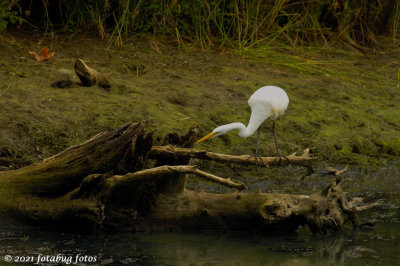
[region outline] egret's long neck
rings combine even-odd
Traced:
[[[243,123],[239,122],[234,122],[236,123],[232,123],[221,126],[222,127],[224,128],[225,132],[225,133],[231,130],[233,130],[235,129],[239,131],[238,134],[240,137],[244,137],[244,138],[248,137],[254,133],[257,129],[259,127],[249,127],[250,125],[250,123],[248,127],[246,127]]]
[[[246,128],[242,123],[243,127],[244,128],[239,129],[238,135],[241,137],[246,138],[252,135],[258,128],[253,126],[249,123],[249,124]]]
[[[252,113],[249,122],[247,126],[244,130],[240,131],[240,129],[238,135],[242,137],[248,137],[254,133],[261,125],[265,120],[271,116],[271,110],[265,106],[253,106],[252,109]]]

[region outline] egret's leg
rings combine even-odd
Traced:
[[[259,145],[260,133],[260,128],[258,128],[257,132],[257,136],[256,147],[255,156],[258,157],[258,149]]]
[[[256,167],[258,164],[258,156],[259,158],[258,153],[259,144],[260,134],[260,126],[257,131],[257,135],[256,148],[255,155]]]
[[[255,157],[255,163],[257,167],[258,165],[258,159],[259,159],[263,162],[261,158],[259,157],[258,152],[259,148],[260,132],[260,128],[258,128],[257,135],[256,147],[255,154],[254,156],[249,156],[248,160],[254,157]]]
[[[273,124],[272,129],[275,141],[276,150],[277,154],[277,158],[279,158],[278,168],[281,165],[282,157],[279,152],[279,148],[278,146],[276,134],[275,127],[275,120],[273,120]],[[284,156],[283,156],[286,160],[290,161],[288,157]]]
[[[273,120],[272,130],[273,132],[275,143],[277,156],[279,159],[278,167],[279,165],[280,167],[281,161],[282,160],[279,152],[279,148],[278,146],[276,134],[275,127],[275,120]]]
[[[275,120],[273,120],[272,130],[273,132],[275,143],[277,155],[277,157],[281,157],[279,152],[279,148],[278,146],[276,134],[275,129]]]

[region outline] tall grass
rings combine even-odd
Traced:
[[[390,34],[396,40],[399,33],[400,11],[400,4],[398,0],[258,0],[147,0],[18,0],[10,1],[10,6],[23,18],[35,25],[41,26],[45,30],[58,30],[62,29],[75,32],[83,30],[96,30],[101,38],[108,38],[109,44],[121,44],[127,36],[137,33],[142,33],[172,37],[181,45],[190,42],[199,43],[202,47],[219,46],[249,47],[278,40],[286,42],[292,45],[313,43],[322,44],[329,42],[345,41],[355,46],[370,45],[376,43],[376,34]]]

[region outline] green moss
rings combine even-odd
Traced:
[[[337,152],[338,155],[343,157],[347,157],[351,155],[352,153],[352,147],[346,146],[344,147],[343,147],[339,150]]]
[[[289,107],[285,114],[277,120],[276,129],[282,154],[300,152],[307,147],[322,160],[361,164],[379,163],[381,158],[394,158],[399,155],[399,145],[400,111],[398,107],[400,92],[395,86],[398,77],[389,66],[397,63],[396,58],[382,53],[370,54],[368,58],[358,54],[335,49],[303,48],[282,48],[262,47],[239,52],[227,51],[220,53],[199,51],[194,48],[189,51],[184,51],[158,43],[160,54],[146,41],[140,41],[112,50],[105,51],[102,43],[91,40],[79,39],[71,41],[67,48],[63,43],[52,42],[52,50],[60,51],[60,58],[48,63],[38,63],[33,60],[22,62],[11,58],[20,58],[10,46],[0,50],[1,58],[10,58],[9,64],[27,74],[25,79],[7,74],[0,84],[0,104],[2,111],[0,118],[1,142],[4,147],[10,147],[14,154],[22,154],[32,161],[36,161],[79,143],[100,132],[131,122],[147,120],[155,131],[155,144],[160,144],[164,135],[172,131],[184,133],[193,125],[199,125],[201,135],[208,133],[221,124],[239,121],[247,124],[251,111],[246,101],[254,90],[264,85],[276,85],[286,89],[290,99]],[[57,68],[72,69],[74,58],[67,56],[81,50],[91,67],[110,74],[114,85],[109,93],[98,87],[85,88],[75,84],[70,89],[56,89],[49,86],[57,77]],[[235,131],[200,144],[198,148],[234,154],[254,154],[256,134],[245,139],[238,137]],[[264,156],[275,156],[275,147],[271,131],[272,122],[268,119],[262,126],[260,154]],[[138,74],[118,70],[133,61],[143,64],[145,72]],[[26,47],[34,47],[37,41],[28,39],[18,39]],[[0,64],[0,73],[5,73],[6,67]]]
[[[381,145],[381,152],[385,154],[399,156],[400,154],[400,138],[396,138],[398,139],[394,139],[380,143]]]

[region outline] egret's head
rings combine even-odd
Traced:
[[[237,123],[231,123],[233,124],[222,125],[216,128],[209,134],[205,136],[196,142],[195,144],[197,144],[211,138],[218,137],[218,136],[226,134],[229,131],[233,129],[232,125]]]

